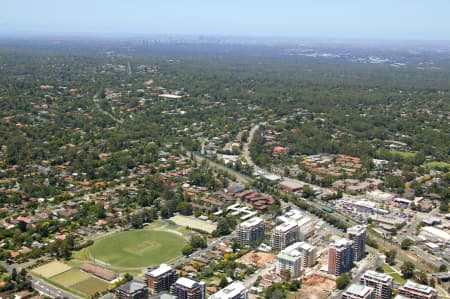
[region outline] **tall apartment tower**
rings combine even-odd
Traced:
[[[138,281],[132,280],[116,288],[114,296],[115,299],[147,299],[148,297],[148,287],[145,283]]]
[[[150,294],[154,295],[164,291],[168,292],[177,279],[177,275],[175,269],[173,269],[169,266],[165,264],[161,264],[159,268],[149,270],[145,275]]]
[[[181,277],[173,284],[172,289],[172,294],[178,298],[176,299],[205,299],[205,291],[206,293],[205,283],[201,281],[198,281],[183,277]]]
[[[355,262],[360,260],[364,257],[365,253],[366,235],[366,227],[361,225],[357,225],[347,229],[347,239],[353,241],[353,259]]]
[[[361,276],[360,280],[360,284],[371,287],[375,290],[374,299],[390,299],[392,296],[393,282],[393,278],[390,276],[370,270],[368,270]]]
[[[338,276],[350,270],[353,264],[353,253],[352,248],[353,242],[350,240],[344,238],[337,241],[331,245],[328,251],[328,273],[333,275]]]
[[[300,242],[298,249],[301,253],[302,257],[302,268],[311,267],[312,267],[316,264],[317,247],[306,242]]]
[[[283,250],[288,246],[298,241],[299,241],[299,229],[297,223],[287,222],[275,227],[272,232],[271,239],[271,244],[273,249],[278,250]]]
[[[289,271],[292,277],[297,277],[305,267],[311,267],[315,264],[316,252],[316,247],[304,242],[297,242],[282,250],[277,256],[276,261],[276,271],[278,274],[282,274],[287,271]]]
[[[239,242],[241,246],[248,246],[263,239],[264,237],[264,220],[259,217],[254,217],[250,219],[243,222],[238,225],[237,230]]]

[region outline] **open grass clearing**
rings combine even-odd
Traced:
[[[91,277],[90,275],[77,269],[72,269],[56,276],[52,277],[51,280],[66,287],[69,287],[74,284],[78,283]]]
[[[395,271],[392,267],[385,263],[384,265],[383,263],[383,272],[388,275],[392,277],[393,277],[394,281],[400,284],[404,284],[406,281],[400,274]]]
[[[112,269],[121,269],[142,268],[163,263],[168,262],[180,256],[182,247],[186,244],[186,240],[181,236],[167,231],[151,230],[134,230],[117,233],[96,241],[89,249],[89,258],[101,263]]]
[[[96,293],[99,292],[99,293],[104,291],[104,290],[108,289],[109,285],[108,283],[104,281],[94,277],[91,277],[72,285],[71,288],[79,292],[86,294],[87,298],[92,296]]]
[[[208,233],[212,233],[217,227],[217,225],[216,224],[207,222],[193,217],[178,215],[175,216],[169,219],[171,221],[180,226],[185,227],[191,228],[196,230],[200,230]]]
[[[425,167],[428,169],[432,169],[443,170],[445,169],[450,170],[450,164],[445,162],[433,161],[425,163]]]
[[[33,269],[32,272],[38,275],[43,277],[48,278],[55,276],[70,270],[73,268],[61,262],[55,260],[51,262]]]

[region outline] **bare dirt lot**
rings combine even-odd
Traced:
[[[302,298],[315,299],[322,299],[326,298],[330,295],[331,291],[335,289],[336,285],[335,280],[330,278],[325,275],[317,274],[319,273],[315,273],[303,280],[302,288],[298,292],[290,294],[287,298],[290,299]]]
[[[251,251],[237,260],[237,262],[245,264],[251,264],[255,265],[259,268],[270,262],[272,262],[276,257],[274,254]]]

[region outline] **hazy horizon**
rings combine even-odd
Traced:
[[[77,1],[66,1],[47,0],[37,1],[16,0],[3,2],[0,17],[0,36],[87,36],[91,37],[176,36],[187,36],[266,37],[318,39],[381,40],[440,41],[450,40],[450,20],[446,15],[450,10],[450,1],[437,0],[430,3],[415,0],[407,1],[403,0],[395,1],[380,0],[375,3],[362,3],[356,0],[336,1],[328,0],[314,1],[283,1],[279,3],[251,0],[241,3],[235,0],[216,3],[211,1],[201,0],[185,2],[172,0],[160,2],[137,0],[127,2],[115,0]]]

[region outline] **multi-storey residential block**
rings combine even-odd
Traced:
[[[297,223],[291,223],[287,222],[276,226],[272,232],[271,239],[272,248],[276,250],[282,250],[288,246],[298,241],[299,239],[299,231]]]
[[[353,255],[352,246],[353,242],[344,238],[337,241],[331,245],[328,251],[328,273],[338,276],[350,270],[353,264]]]
[[[237,230],[240,246],[248,246],[263,239],[264,235],[264,220],[259,217],[254,217],[250,219],[243,222],[238,225]]]
[[[302,269],[306,267],[311,267],[315,264],[316,254],[316,247],[309,244],[305,242],[297,242],[282,250],[277,256],[276,261],[276,270],[278,274],[284,274],[289,270],[291,277],[296,277],[300,274]]]
[[[169,291],[174,282],[176,281],[177,277],[176,271],[166,264],[162,264],[160,267],[148,271],[145,276],[149,289],[150,294],[156,294],[165,291]]]
[[[415,283],[411,281],[407,281],[403,286],[399,287],[398,292],[398,294],[413,299],[438,299],[437,292],[434,288],[427,286]]]
[[[355,262],[361,260],[365,255],[366,233],[366,227],[361,225],[358,225],[347,229],[347,238],[352,241],[353,241],[353,259]]]
[[[205,299],[205,282],[198,281],[183,277],[181,277],[173,284],[172,289],[172,294],[176,296],[179,299]]]
[[[392,297],[393,279],[392,277],[385,274],[380,273],[370,270],[368,270],[361,276],[360,281],[361,284],[367,286],[374,288],[375,292],[374,297],[376,299],[389,299]]]
[[[148,287],[145,283],[133,280],[126,283],[118,287],[115,291],[115,296],[113,296],[117,299],[147,299],[148,297]]]
[[[220,290],[208,298],[211,299],[248,299],[248,291],[246,287],[243,283],[239,281],[235,281],[226,287]]]
[[[373,299],[374,297],[374,289],[370,287],[362,285],[356,284],[351,284],[348,288],[342,295],[342,299]]]

